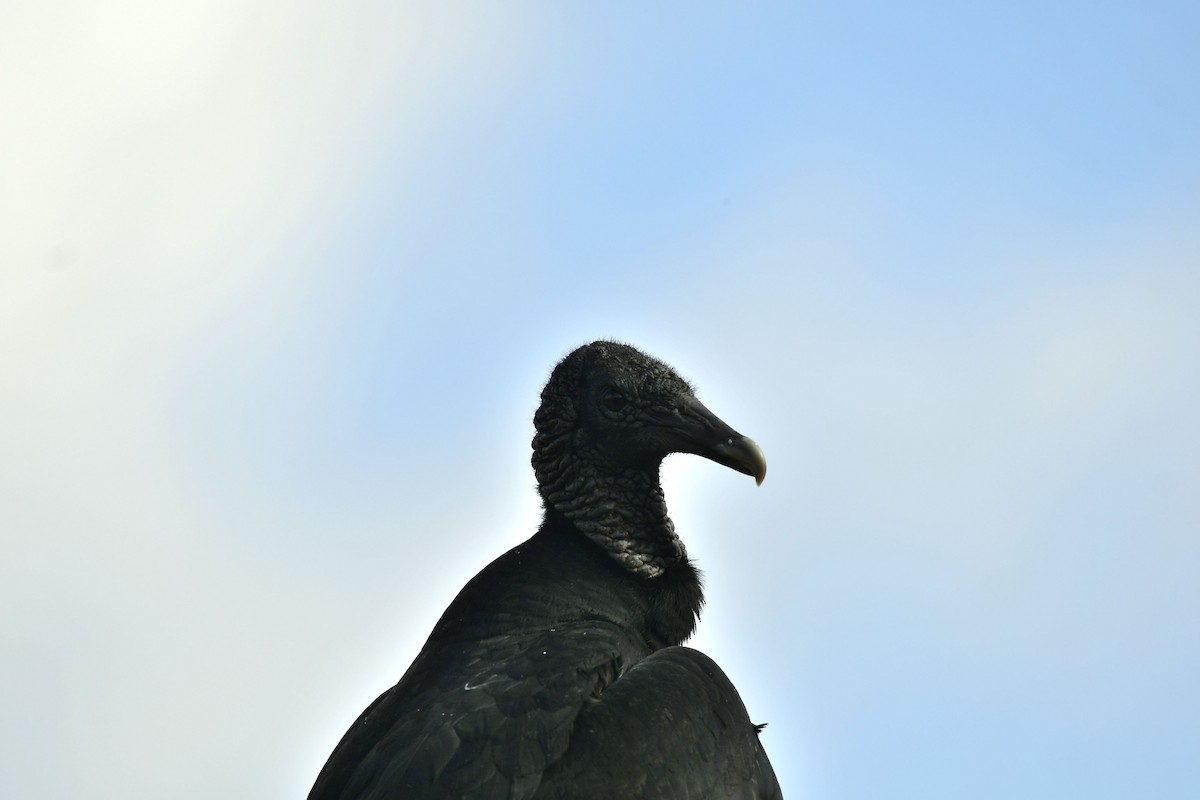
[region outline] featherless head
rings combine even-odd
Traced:
[[[601,340],[576,349],[557,365],[541,395],[541,404],[536,414],[532,462],[544,503],[567,517],[633,572],[651,577],[658,576],[669,562],[685,555],[667,515],[658,477],[661,460],[675,451],[701,455],[763,481],[767,463],[757,445],[728,426],[700,403],[692,387],[666,364],[628,345]]]

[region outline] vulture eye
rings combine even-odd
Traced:
[[[625,397],[616,390],[607,390],[601,398],[601,404],[607,410],[613,412],[619,412],[627,405],[627,401]]]

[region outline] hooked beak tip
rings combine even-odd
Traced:
[[[761,485],[766,477],[767,465],[764,454],[760,446],[752,439],[743,436],[738,438],[728,440],[716,446],[714,450],[720,462],[728,466],[755,478],[757,485]]]

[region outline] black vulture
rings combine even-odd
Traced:
[[[780,798],[782,791],[736,689],[712,659],[680,644],[693,633],[703,600],[699,577],[669,519],[659,477],[662,458],[674,452],[698,454],[762,481],[767,467],[760,447],[728,426],[698,401],[691,386],[666,365],[628,345],[599,340],[574,350],[555,367],[536,411],[532,461],[544,507],[543,523],[532,537],[495,560],[467,583],[439,620],[419,655],[397,684],[374,701],[350,727],[319,774],[308,800],[374,800],[409,798],[605,798]]]

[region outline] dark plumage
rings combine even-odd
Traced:
[[[699,404],[690,386],[664,364],[626,345],[601,340],[575,350],[554,368],[535,418],[533,465],[546,510],[535,536],[504,554],[469,581],[438,622],[420,654],[396,686],[383,693],[349,729],[318,776],[308,800],[381,800],[385,798],[779,798],[781,790],[735,688],[709,657],[679,645],[692,634],[703,599],[699,578],[669,520],[658,476],[661,460],[673,451],[699,454],[763,481],[766,466],[760,449]]]

